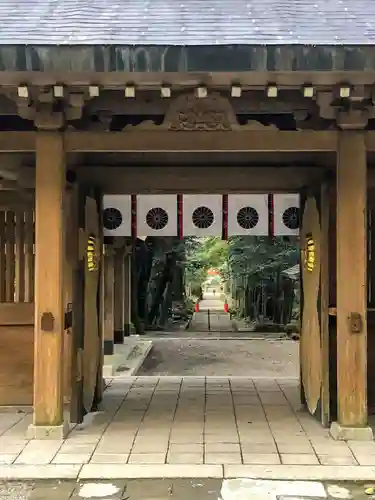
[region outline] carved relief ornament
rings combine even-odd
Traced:
[[[146,121],[138,125],[131,127],[126,127],[126,131],[153,130],[188,131],[223,131],[246,130],[254,130],[273,129],[273,126],[267,127],[256,121],[251,121],[244,125],[240,125],[237,120],[236,115],[229,100],[218,93],[213,93],[204,98],[198,98],[193,94],[184,94],[179,96],[173,100],[169,108],[161,125],[156,125],[151,121]]]

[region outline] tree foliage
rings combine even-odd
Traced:
[[[267,279],[273,275],[276,269],[282,271],[299,263],[299,253],[297,241],[286,238],[276,238],[272,239],[268,237],[237,236],[230,239],[228,257],[228,263],[231,276],[236,277],[252,275],[260,276],[264,279]]]
[[[217,270],[221,273],[225,270],[227,264],[228,250],[228,243],[217,237],[208,237],[204,238],[186,238],[186,254],[185,273],[187,281],[194,286],[201,286],[207,277],[207,273],[210,268],[213,268]]]
[[[133,245],[132,288],[132,317],[137,332],[142,333],[145,329],[156,326],[163,328],[172,309],[172,303],[178,301],[183,304],[185,297],[185,287],[188,286],[192,295],[200,296],[209,269],[216,269],[227,283],[245,278],[249,284],[250,277],[253,287],[260,280],[271,279],[274,274],[298,263],[299,255],[296,242],[285,239],[275,239],[255,237],[231,237],[228,242],[216,237],[196,238],[192,237],[181,240],[177,238],[157,238],[148,238],[144,241],[139,240]]]

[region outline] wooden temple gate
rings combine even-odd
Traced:
[[[37,132],[36,149],[35,211],[6,210],[1,213],[1,235],[2,302],[0,306],[3,349],[3,360],[12,350],[16,336],[29,347],[20,348],[23,382],[14,381],[20,392],[7,388],[6,381],[14,379],[14,369],[2,370],[1,404],[31,404],[34,297],[34,253],[39,270],[35,276],[35,312],[41,323],[34,328],[40,335],[36,340],[34,372],[34,407],[36,417],[57,427],[62,410],[62,396],[71,401],[71,420],[78,421],[100,401],[102,389],[101,374],[103,335],[100,325],[100,272],[103,262],[100,209],[100,192],[86,188],[88,175],[96,186],[101,171],[83,167],[66,187],[66,172],[57,161],[53,169],[49,158],[64,158],[63,142],[91,139],[91,133],[82,135]],[[367,170],[366,143],[373,149],[373,134],[368,132],[328,132],[320,137],[308,132],[286,134],[264,131],[261,137],[282,149],[286,137],[318,139],[317,147],[338,148],[336,174],[329,173],[300,190],[302,198],[301,252],[303,290],[301,352],[301,377],[303,398],[309,411],[325,425],[336,419],[345,427],[366,429],[367,415],[367,382],[366,355],[371,343],[366,340],[367,305],[365,285],[367,272],[366,243]],[[115,183],[122,187],[122,174],[132,191],[134,184],[143,191],[142,182],[135,171],[112,176]],[[260,189],[265,185],[258,167],[247,171],[249,186],[258,180]],[[178,181],[188,189],[190,180],[174,176],[167,187],[179,188]],[[120,135],[110,134],[108,148],[120,150]],[[216,179],[211,188],[222,192],[229,180]],[[203,170],[198,183],[205,188],[205,174],[212,183],[212,175]],[[243,171],[238,170],[238,190],[243,188]],[[257,132],[249,131],[247,136],[258,140],[257,149],[261,135]],[[70,306],[73,310],[73,322],[65,325]],[[351,169],[354,161],[356,165],[356,181],[352,180]],[[92,134],[93,138],[106,142],[106,136]],[[160,179],[158,175],[151,182],[156,190]],[[140,131],[139,143],[147,141],[146,136]],[[56,336],[57,319],[63,335]],[[202,140],[202,136],[190,132],[190,136]],[[9,399],[9,394],[19,397],[17,401]],[[369,276],[373,273],[370,254]],[[373,401],[370,383],[369,404]],[[168,144],[170,131],[163,138]],[[337,385],[334,381],[337,364]],[[236,136],[228,132],[227,138]],[[369,378],[373,373],[370,365]],[[23,383],[27,391],[22,392]]]
[[[0,243],[0,404],[32,404],[34,408],[34,422],[29,434],[35,437],[62,437],[65,432],[63,402],[71,402],[70,420],[80,422],[85,413],[96,407],[102,395],[102,358],[107,339],[103,332],[103,323],[117,329],[106,313],[105,297],[113,295],[114,258],[110,252],[103,256],[101,194],[174,193],[229,193],[300,192],[302,196],[301,252],[303,297],[302,306],[301,367],[302,399],[310,413],[326,426],[332,423],[332,433],[339,439],[360,439],[373,438],[366,419],[374,401],[372,383],[374,368],[371,361],[373,296],[367,294],[367,277],[373,287],[373,257],[367,246],[367,210],[373,211],[371,193],[375,147],[373,77],[364,72],[345,71],[345,77],[333,67],[328,71],[295,71],[288,67],[272,74],[277,83],[270,83],[269,71],[251,71],[215,73],[135,72],[129,85],[129,74],[112,72],[75,74],[69,70],[58,77],[38,69],[23,75],[5,71],[0,82],[0,156],[17,174],[13,187],[15,197],[21,196],[23,181],[31,171],[34,177],[28,188],[36,202],[25,212],[6,202],[6,189],[0,189]],[[367,341],[368,321],[371,340]]]

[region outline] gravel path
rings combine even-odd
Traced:
[[[199,340],[183,339],[179,340],[165,339],[155,339],[153,343],[153,348],[138,374],[139,375],[228,376],[273,377],[299,377],[299,343],[289,340],[240,340],[236,339],[224,340]]]

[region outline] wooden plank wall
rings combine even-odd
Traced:
[[[367,219],[368,223],[368,298],[367,321],[368,334],[367,339],[367,368],[368,382],[367,386],[368,394],[368,404],[369,414],[372,415],[375,413],[375,386],[374,382],[375,378],[375,359],[374,355],[375,351],[375,189],[373,188],[368,191],[368,215]]]
[[[21,212],[8,210],[10,211],[0,211],[0,405],[32,405],[33,383],[34,327],[34,211]]]

